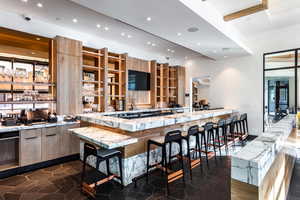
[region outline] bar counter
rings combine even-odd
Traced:
[[[124,119],[117,117],[119,114],[123,114],[145,112],[160,111],[160,109],[135,111],[112,113],[101,113],[83,114],[78,116],[81,121],[81,126],[86,128],[75,129],[71,130],[75,135],[81,139],[81,158],[83,158],[83,146],[84,142],[92,143],[96,146],[104,148],[117,148],[122,152],[123,160],[123,167],[124,185],[127,185],[131,183],[133,178],[140,176],[146,172],[146,152],[147,142],[150,138],[163,135],[172,130],[178,129],[184,132],[191,126],[196,124],[200,126],[209,121],[216,121],[221,118],[226,118],[238,112],[232,109],[221,109],[202,111],[188,112],[186,108],[181,109],[161,109],[163,111],[171,111],[175,113],[169,115],[148,117],[132,119]],[[153,149],[150,154],[150,161],[153,163],[160,160],[160,149]],[[93,166],[95,166],[95,158],[91,156],[88,159],[88,163]],[[113,164],[111,171],[118,174],[117,164]],[[101,171],[106,172],[105,163],[101,163],[99,169]],[[186,147],[184,143],[183,146],[184,152],[186,152]],[[194,145],[194,141],[192,140],[190,145]],[[175,146],[174,151],[179,151]]]
[[[244,198],[253,200],[258,199],[284,199],[288,190],[289,183],[293,169],[296,156],[296,151],[292,148],[288,148],[287,142],[291,139],[295,142],[295,133],[294,129],[295,121],[295,115],[288,115],[280,121],[272,125],[263,133],[251,142],[249,143],[239,151],[233,154],[231,160],[231,172],[232,184],[231,188],[233,200],[246,199]]]

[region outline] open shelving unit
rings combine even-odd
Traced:
[[[177,101],[176,96],[177,98],[177,92],[176,75],[177,75],[176,71],[176,67],[170,67],[168,63],[162,64],[158,63],[155,61],[151,61],[151,76],[155,78],[152,79],[152,83],[151,85],[153,89],[151,89],[151,101],[152,106],[157,108],[162,107],[168,107],[169,103],[172,102]]]
[[[33,109],[37,108],[42,109],[50,109],[51,111],[55,111],[55,107],[54,104],[56,103],[55,90],[56,86],[53,77],[53,70],[49,62],[12,57],[0,57],[0,110],[5,111],[8,113],[14,112],[17,113],[24,109]],[[28,93],[30,90],[30,94]]]
[[[127,91],[127,84],[126,86],[127,78],[127,54],[120,54],[109,52],[107,48],[100,49],[100,50],[84,47],[82,51],[83,59],[83,63],[82,67],[83,75],[82,86],[83,84],[83,90],[82,95],[84,107],[86,112],[94,111],[101,112],[117,110],[121,110],[126,108],[125,103]]]
[[[82,59],[82,99],[84,106],[84,110],[88,110],[92,111],[93,110],[99,112],[103,112],[105,107],[104,104],[104,88],[105,72],[104,57],[106,49],[99,50],[86,47],[83,47],[82,54],[83,58]]]
[[[177,78],[177,68],[175,67],[169,67],[169,83],[168,87],[169,93],[169,103],[178,103],[178,94],[177,85],[178,87]]]

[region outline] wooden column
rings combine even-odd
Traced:
[[[57,35],[54,40],[54,52],[56,60],[55,65],[57,80],[57,114],[63,114],[65,115],[82,113],[82,97],[81,93],[82,85],[81,87],[82,73],[82,42],[63,37]]]
[[[151,96],[151,104],[153,108],[156,108],[157,104],[157,64],[155,60],[152,60],[151,63],[151,80],[150,84]]]
[[[185,78],[185,67],[182,67],[178,66],[177,69],[177,103],[183,106],[185,106],[185,88],[186,86],[185,81],[186,83]]]

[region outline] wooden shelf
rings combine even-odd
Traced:
[[[120,73],[121,71],[121,73],[125,72],[125,71],[113,69],[108,69],[108,73]]]
[[[81,66],[83,67],[83,70],[92,71],[99,71],[100,68],[101,70],[101,68],[94,66],[86,65]]]
[[[98,53],[85,50],[82,50],[83,55],[95,57],[100,57],[104,55],[99,53]]]
[[[50,103],[54,103],[57,101],[53,100],[48,100],[46,101],[14,101],[0,102],[0,104],[37,104]]]
[[[82,80],[83,83],[95,84],[99,84],[99,81],[86,80]]]
[[[33,86],[53,86],[56,84],[50,83],[46,83],[30,82],[18,82],[4,81],[0,81],[0,84],[5,84],[18,85]]]

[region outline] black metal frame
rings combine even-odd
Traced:
[[[262,105],[263,109],[263,132],[265,128],[264,126],[265,114],[265,72],[268,71],[280,70],[289,69],[294,69],[295,77],[295,103],[296,111],[294,112],[297,112],[298,102],[298,90],[297,92],[298,86],[297,84],[298,80],[298,68],[300,68],[300,65],[298,65],[298,53],[300,49],[300,48],[294,48],[296,49],[291,49],[279,51],[266,53],[263,54],[263,107]],[[295,57],[294,64],[293,66],[285,67],[274,68],[268,69],[264,68],[267,66],[265,64],[266,60],[266,56],[274,54],[284,53],[287,52],[294,52]]]

